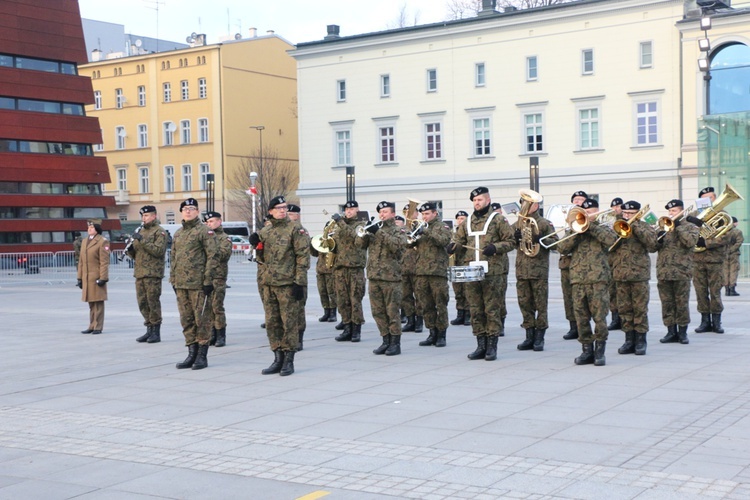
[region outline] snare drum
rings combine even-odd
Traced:
[[[485,271],[483,267],[479,266],[455,266],[448,268],[448,278],[450,282],[459,283],[480,281],[484,279]]]

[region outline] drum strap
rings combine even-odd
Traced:
[[[480,260],[480,237],[486,235],[490,224],[493,219],[499,213],[492,211],[489,216],[481,230],[477,231],[471,230],[472,226],[472,215],[474,214],[469,214],[468,219],[466,222],[467,224],[468,236],[473,236],[475,239],[475,260],[478,261]]]

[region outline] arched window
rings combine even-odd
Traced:
[[[741,43],[731,43],[720,47],[712,54],[710,69],[711,73],[708,114],[720,114],[744,111],[750,111],[750,96],[747,90],[750,86],[750,47]]]

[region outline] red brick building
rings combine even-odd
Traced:
[[[0,253],[17,252],[42,252],[71,250],[75,231],[86,232],[86,219],[92,217],[102,218],[104,230],[120,228],[119,220],[107,220],[107,207],[114,206],[114,199],[102,195],[102,184],[110,181],[106,158],[93,156],[92,145],[102,143],[98,118],[85,116],[84,105],[94,103],[94,97],[90,78],[77,75],[77,65],[87,62],[81,19],[77,0],[0,0]]]

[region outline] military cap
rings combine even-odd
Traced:
[[[572,196],[571,197],[571,203],[572,203],[574,198],[578,197],[582,197],[588,199],[588,196],[586,192],[584,191],[579,190],[579,191],[574,192]],[[598,203],[597,206],[598,208]]]
[[[344,206],[346,208],[358,208],[359,206],[357,201],[353,200],[350,200],[346,202]]]
[[[715,191],[714,187],[710,186],[703,188],[699,193],[699,197],[701,197],[706,194],[711,193],[715,193]]]
[[[404,217],[400,215],[396,215],[395,218],[395,220],[403,222],[405,222],[405,218]]]
[[[141,216],[142,215],[148,213],[156,213],[156,207],[152,205],[146,205],[141,208],[139,212]]]
[[[97,233],[100,234],[103,232],[101,224],[102,223],[102,219],[98,218],[87,219],[87,224],[94,227]]]
[[[455,218],[462,217],[468,217],[468,213],[467,212],[463,210],[460,210],[456,213]]]
[[[437,207],[435,203],[431,202],[425,202],[419,207],[418,211],[421,213],[430,210],[436,211]]]
[[[489,189],[486,187],[480,186],[473,190],[470,194],[470,201],[473,201],[474,198],[482,194],[484,194],[489,193]]]
[[[269,211],[270,210],[274,208],[278,205],[286,203],[285,197],[281,196],[277,196],[270,200],[268,207]]]
[[[622,205],[622,210],[640,210],[642,205],[638,202],[634,200],[630,200]]]
[[[613,198],[610,204],[610,207],[614,207],[616,206],[623,205],[623,199],[619,197],[614,197],[616,198]]]
[[[498,210],[502,208],[501,204],[496,202],[492,202],[494,203],[491,203],[491,208],[493,211]]]
[[[197,210],[198,206],[198,203],[196,199],[192,198],[189,198],[185,200],[180,204],[180,211],[182,211],[184,207],[189,206],[195,207]]]
[[[677,207],[684,208],[684,204],[682,200],[678,199],[674,199],[670,201],[665,205],[665,209],[669,209]]]
[[[386,201],[382,201],[376,206],[376,210],[378,213],[381,209],[390,207],[391,208],[395,211],[395,203]]]
[[[738,219],[737,218],[733,216],[732,219],[733,223],[737,223],[738,221]]]
[[[295,204],[288,203],[288,212],[293,213],[301,213],[301,207]]]
[[[209,211],[205,213],[204,217],[204,221],[206,221],[212,218],[217,218],[221,219],[221,213],[213,211]]]
[[[581,207],[585,209],[590,208],[599,208],[599,204],[597,200],[591,198],[588,198],[582,203]]]

